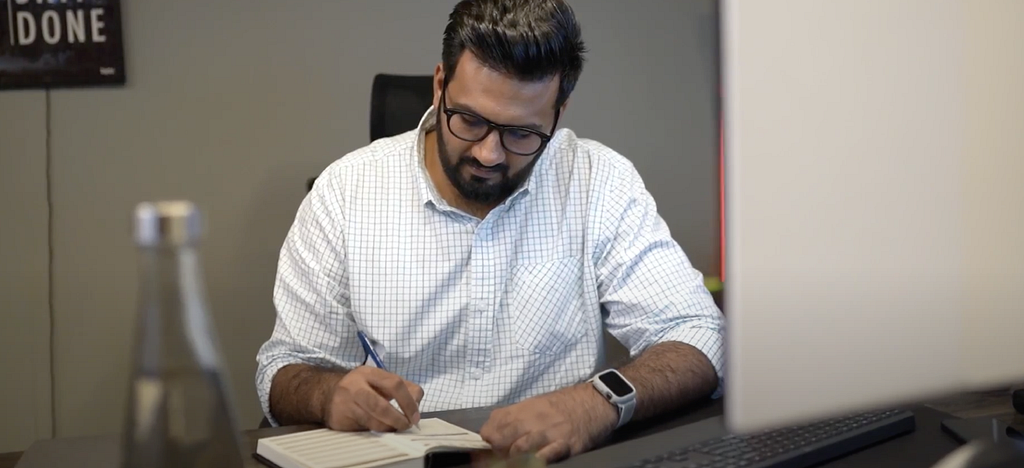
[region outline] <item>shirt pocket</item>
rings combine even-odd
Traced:
[[[577,342],[584,333],[581,325],[583,300],[582,265],[580,257],[568,257],[557,260],[516,265],[510,271],[509,297],[510,313],[515,342],[521,348],[537,354],[559,354]]]

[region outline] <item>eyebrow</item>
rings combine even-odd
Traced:
[[[476,110],[471,106],[458,103],[457,101],[451,100],[448,107],[453,109],[471,113],[486,120],[490,120],[482,116],[481,113]],[[510,125],[502,124],[498,125],[502,125],[514,127],[528,128],[543,133],[544,129],[542,125],[535,123],[529,124]]]

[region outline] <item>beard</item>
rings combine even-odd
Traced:
[[[469,201],[482,204],[489,204],[498,203],[506,199],[514,193],[529,176],[540,155],[536,155],[528,164],[514,174],[510,174],[508,165],[485,166],[472,156],[468,155],[453,157],[449,151],[442,132],[440,113],[438,113],[436,130],[437,134],[437,149],[440,163],[449,181],[462,197]],[[472,167],[500,173],[499,177],[486,179],[464,170],[468,167]]]

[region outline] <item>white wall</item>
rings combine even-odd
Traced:
[[[135,305],[135,254],[130,237],[131,209],[140,200],[181,196],[198,202],[209,222],[203,254],[208,293],[230,371],[235,400],[244,426],[253,428],[261,418],[253,383],[256,350],[272,330],[274,310],[270,299],[278,250],[305,190],[305,180],[342,155],[368,142],[368,106],[372,76],[377,73],[430,74],[440,58],[440,38],[453,1],[366,0],[286,2],[261,0],[243,2],[185,0],[173,2],[123,2],[128,84],[121,88],[58,89],[50,92],[53,223],[53,332],[56,436],[114,433],[121,427]],[[591,53],[564,123],[582,135],[600,139],[634,160],[677,238],[705,274],[717,275],[717,175],[713,4],[710,0],[679,2],[658,1],[576,0],[575,5]],[[45,94],[41,91],[0,94],[0,161],[3,181],[0,304],[5,322],[0,331],[0,375],[19,384],[0,386],[0,405],[12,434],[0,431],[0,451],[18,449],[49,431],[48,367],[49,349],[45,181]],[[8,181],[31,189],[29,198],[10,196]],[[9,355],[25,349],[39,353],[28,362]],[[36,434],[14,429],[38,420]],[[8,225],[19,225],[15,239]]]

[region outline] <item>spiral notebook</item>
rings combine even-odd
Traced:
[[[283,468],[419,468],[429,465],[428,456],[435,453],[468,452],[489,450],[490,446],[478,434],[436,418],[421,419],[418,429],[414,427],[406,431],[393,433],[361,432],[344,432],[322,429],[265,438],[257,442],[256,457],[268,465]]]

